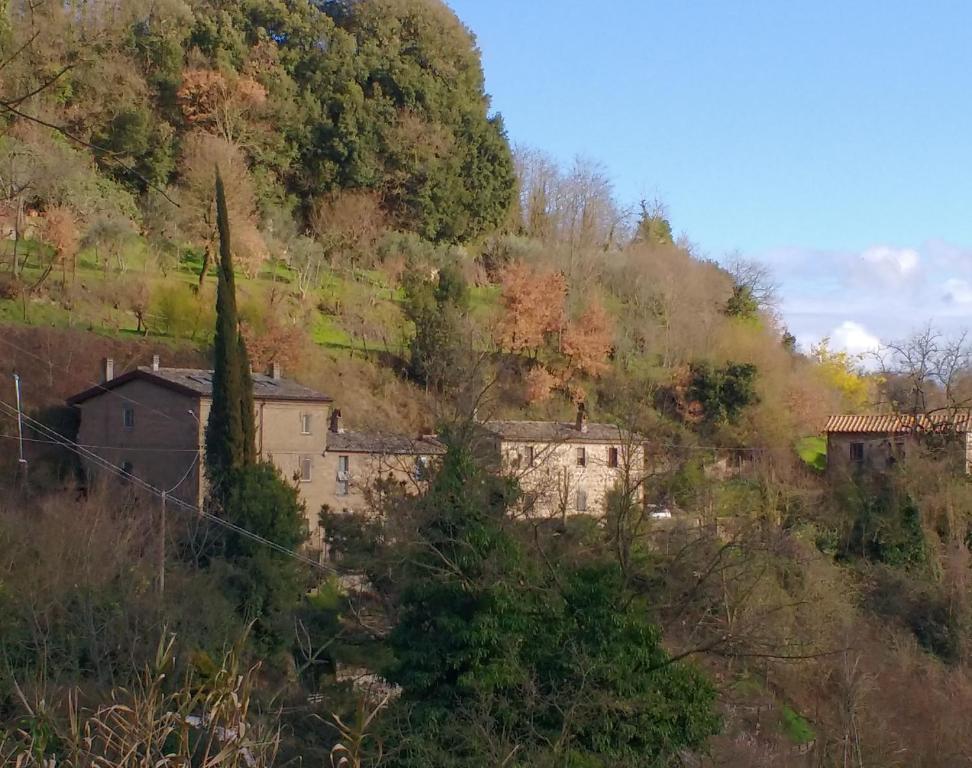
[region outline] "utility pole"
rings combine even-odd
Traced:
[[[158,579],[158,586],[160,598],[164,596],[165,582],[166,537],[166,503],[167,493],[164,489],[161,494],[160,525],[159,548]]]
[[[21,381],[19,375],[15,372],[13,376],[15,384],[17,410],[18,432],[19,454],[18,466],[22,485],[25,487],[27,482],[27,461],[24,454],[23,424],[22,415]]]

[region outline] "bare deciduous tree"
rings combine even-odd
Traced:
[[[885,378],[886,396],[894,407],[913,416],[965,406],[969,401],[961,386],[972,364],[972,349],[967,330],[949,338],[929,323],[906,339],[889,342],[874,356]]]
[[[750,295],[762,311],[773,311],[779,303],[779,285],[774,278],[772,272],[768,266],[757,261],[744,258],[738,251],[729,255],[725,266],[737,286],[747,289]]]
[[[266,254],[255,220],[256,207],[254,189],[245,158],[237,145],[222,138],[202,132],[194,132],[186,138],[181,173],[181,195],[180,222],[184,235],[203,249],[203,262],[198,280],[201,287],[211,264],[217,237],[215,195],[215,178],[217,167],[223,180],[232,233],[234,254],[244,266],[257,262]]]

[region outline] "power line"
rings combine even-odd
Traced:
[[[195,514],[242,536],[327,573],[334,573],[336,569],[318,562],[299,553],[203,509],[175,497],[170,497],[162,490],[78,444],[72,440],[30,417],[25,415],[24,419],[32,424],[33,428],[50,437],[59,444],[107,471],[173,504],[181,509]],[[0,404],[9,414],[15,414],[17,409],[1,399]]]
[[[137,405],[170,420],[175,421],[174,417],[170,414],[153,406],[147,405],[106,385],[110,382],[99,382],[86,377],[81,377],[82,381],[89,384],[107,394],[117,398],[125,402]],[[64,364],[56,364],[49,358],[45,358],[8,340],[0,335],[0,342],[36,360],[49,368],[55,367],[71,374],[75,372]]]
[[[96,450],[109,450],[129,452],[176,453],[198,454],[203,448],[178,448],[123,446],[119,445],[102,445],[77,443],[78,447]],[[274,450],[265,452],[272,456],[304,456],[309,455],[310,451],[286,451]],[[47,445],[61,445],[59,441],[46,439],[24,437],[23,442]],[[0,439],[19,440],[18,435],[0,433]]]
[[[147,447],[107,445],[83,444],[77,443],[81,447],[91,449],[116,450],[139,452],[189,453],[198,454],[199,448],[183,448]],[[36,438],[23,437],[24,442],[59,445],[58,441]],[[19,439],[18,435],[0,433],[0,439],[11,439],[15,440]]]

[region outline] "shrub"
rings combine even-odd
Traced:
[[[195,341],[207,340],[215,325],[214,310],[212,303],[199,294],[195,294],[189,286],[181,283],[163,284],[156,290],[152,300],[152,311],[149,320],[150,327],[154,333],[177,338],[186,338]]]
[[[750,363],[731,363],[719,368],[707,363],[696,363],[691,366],[691,383],[689,387],[689,397],[701,404],[705,420],[710,423],[732,423],[745,407],[758,403],[759,398],[755,390],[755,383],[757,372],[756,366]]]

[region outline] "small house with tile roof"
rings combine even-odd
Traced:
[[[835,415],[830,417],[826,427],[828,471],[879,471],[888,469],[902,459],[922,440],[933,440],[942,445],[952,444],[956,454],[962,458],[965,473],[972,471],[972,409],[960,408],[915,415],[898,413],[857,415]]]
[[[529,516],[548,517],[581,514],[599,516],[604,514],[609,492],[627,482],[628,491],[641,499],[646,455],[644,439],[613,424],[589,422],[585,406],[580,403],[574,422],[492,420],[481,424],[503,471],[517,478],[523,494],[520,512]]]

